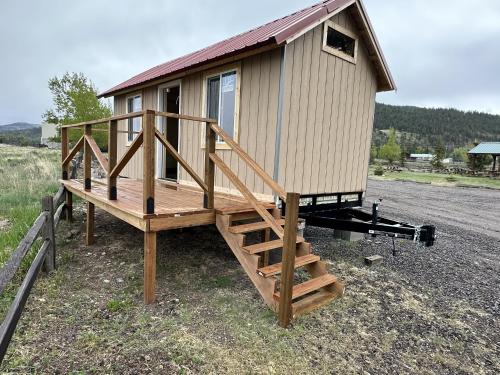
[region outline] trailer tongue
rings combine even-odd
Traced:
[[[379,214],[380,202],[373,203],[371,214],[362,210],[363,198],[362,193],[345,193],[343,194],[327,194],[319,195],[301,196],[301,205],[299,209],[299,217],[305,220],[307,225],[318,227],[334,229],[343,231],[369,234],[374,237],[379,236],[406,239],[428,247],[433,246],[436,238],[435,225],[424,225],[418,226],[382,217]],[[353,200],[347,198],[353,196],[357,198]]]

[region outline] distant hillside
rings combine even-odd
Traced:
[[[41,127],[29,127],[19,130],[4,130],[4,127],[0,126],[0,143],[22,146],[35,146],[39,145],[41,136]]]
[[[37,128],[41,126],[40,124],[34,124],[23,122],[18,122],[9,124],[1,125],[0,126],[0,132],[10,131],[15,130],[23,130],[28,129]]]
[[[377,103],[375,114],[375,121],[373,143],[378,146],[384,142],[385,135],[379,131],[393,127],[402,135],[407,151],[415,151],[415,147],[425,148],[434,146],[440,136],[448,150],[470,144],[476,141],[500,141],[500,116],[477,112],[466,112],[454,109],[431,109],[408,106],[396,106]]]

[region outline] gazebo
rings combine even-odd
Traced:
[[[491,155],[493,158],[493,163],[492,172],[496,172],[497,157],[500,156],[500,142],[484,142],[479,144],[473,148],[468,152],[468,154],[475,155]],[[500,171],[500,166],[499,168],[499,173]]]

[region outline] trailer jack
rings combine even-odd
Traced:
[[[337,199],[335,203],[319,202],[317,196],[304,197],[307,203],[299,207],[299,217],[306,221],[306,225],[352,232],[369,234],[373,237],[380,236],[391,237],[393,240],[397,238],[410,240],[426,247],[433,247],[436,237],[435,225],[424,225],[418,226],[385,218],[379,215],[379,208],[381,200],[373,204],[371,214],[366,212],[361,209],[362,201],[361,193],[349,193],[352,194],[358,194],[358,198],[354,201],[342,201],[341,195],[336,195]],[[395,255],[395,246],[393,246],[393,252]]]

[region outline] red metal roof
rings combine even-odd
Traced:
[[[160,78],[200,65],[247,50],[270,44],[280,45],[292,36],[341,7],[354,2],[353,0],[327,0],[256,28],[241,34],[235,36],[200,50],[157,66],[137,75],[118,85],[100,94],[99,97],[110,96],[120,91]]]

